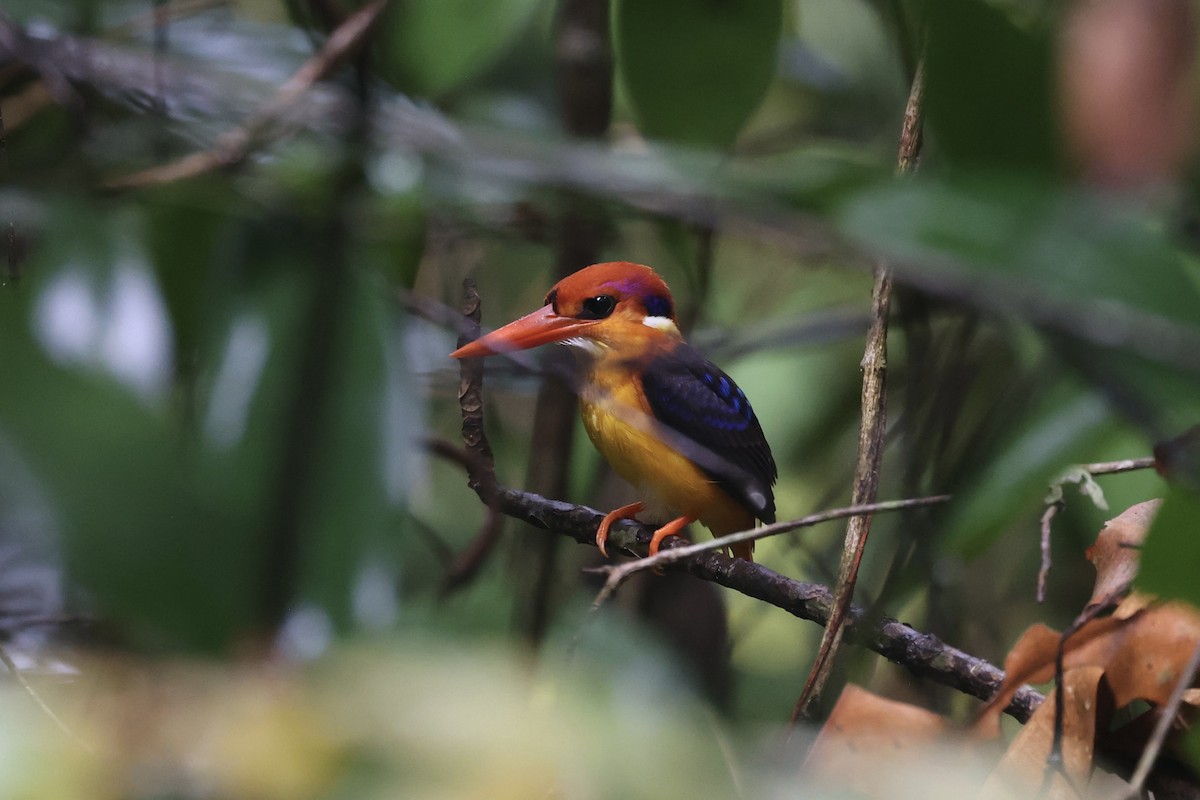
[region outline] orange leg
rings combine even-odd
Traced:
[[[662,541],[668,536],[677,534],[685,527],[692,522],[696,521],[697,517],[691,516],[683,516],[675,519],[656,530],[653,535],[649,547],[649,556],[655,555],[658,551]]]
[[[636,502],[621,507],[612,511],[605,515],[598,528],[595,539],[596,544],[602,555],[608,557],[605,546],[612,524],[621,519],[632,519],[644,510],[644,503]]]

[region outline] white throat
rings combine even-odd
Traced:
[[[672,333],[679,334],[679,331],[674,321],[668,317],[656,316],[648,316],[643,319],[642,324],[646,326],[654,329]]]
[[[598,342],[592,339],[585,337],[574,337],[562,340],[560,344],[580,350],[593,357],[598,357],[602,355],[604,351],[604,347]]]

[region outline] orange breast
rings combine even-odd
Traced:
[[[754,516],[720,488],[687,458],[666,444],[654,434],[648,404],[641,392],[639,382],[625,369],[596,369],[580,396],[583,424],[595,446],[618,473],[633,485],[650,506],[663,506],[674,516],[694,516],[716,536],[752,528],[755,523]]]

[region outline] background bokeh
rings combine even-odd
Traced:
[[[683,796],[744,779],[767,797],[789,785],[789,752],[771,744],[802,686],[821,630],[780,610],[680,574],[641,579],[591,621],[596,552],[509,519],[467,576],[458,571],[489,523],[459,464],[430,453],[430,438],[458,442],[457,309],[464,277],[477,281],[487,327],[535,309],[556,279],[595,260],[653,264],[673,288],[688,337],[747,391],[780,465],[779,519],[847,503],[857,444],[860,367],[873,268],[885,263],[898,274],[889,351],[889,430],[880,497],[953,493],[951,505],[876,519],[856,600],[996,663],[1031,621],[1063,627],[1086,602],[1093,578],[1083,552],[1106,518],[1169,487],[1151,471],[1101,478],[1107,511],[1070,486],[1054,525],[1047,602],[1034,602],[1046,486],[1070,465],[1140,456],[1200,420],[1200,273],[1196,252],[1194,11],[1188,2],[696,0],[404,0],[390,3],[369,36],[313,86],[262,115],[274,94],[358,7],[350,0],[7,0],[0,16],[0,226],[0,641],[87,741],[169,727],[175,713],[206,721],[212,739],[176,732],[180,754],[123,750],[102,769],[80,752],[58,774],[13,767],[13,785],[107,786],[118,796],[260,796],[368,796],[400,786],[432,796],[529,796],[550,781],[567,796]],[[632,497],[590,448],[575,417],[563,353],[488,364],[485,415],[501,483],[608,510]],[[829,524],[759,543],[759,561],[792,578],[832,583],[843,529]],[[836,678],[964,716],[975,703],[851,648]],[[1177,487],[1148,580],[1167,594],[1197,591],[1178,564],[1196,564],[1196,500]],[[925,145],[916,175],[896,179],[896,146],[913,73],[925,59]],[[28,738],[5,725],[0,762],[71,745],[14,689]],[[109,658],[167,682],[165,703],[123,708]],[[187,179],[157,168],[204,150],[236,157]],[[239,773],[234,754],[258,745],[278,774]],[[645,755],[660,743],[661,774],[598,765]],[[183,770],[187,748],[226,773]]]

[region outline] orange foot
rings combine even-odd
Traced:
[[[621,507],[612,511],[605,515],[598,528],[595,539],[596,544],[602,555],[608,556],[605,545],[612,525],[617,521],[623,519],[632,519],[644,510],[644,503],[636,502]]]
[[[658,551],[663,540],[668,536],[677,534],[685,527],[692,522],[696,521],[697,517],[691,516],[681,516],[667,523],[655,531],[652,537],[649,547],[649,556],[654,556]]]

